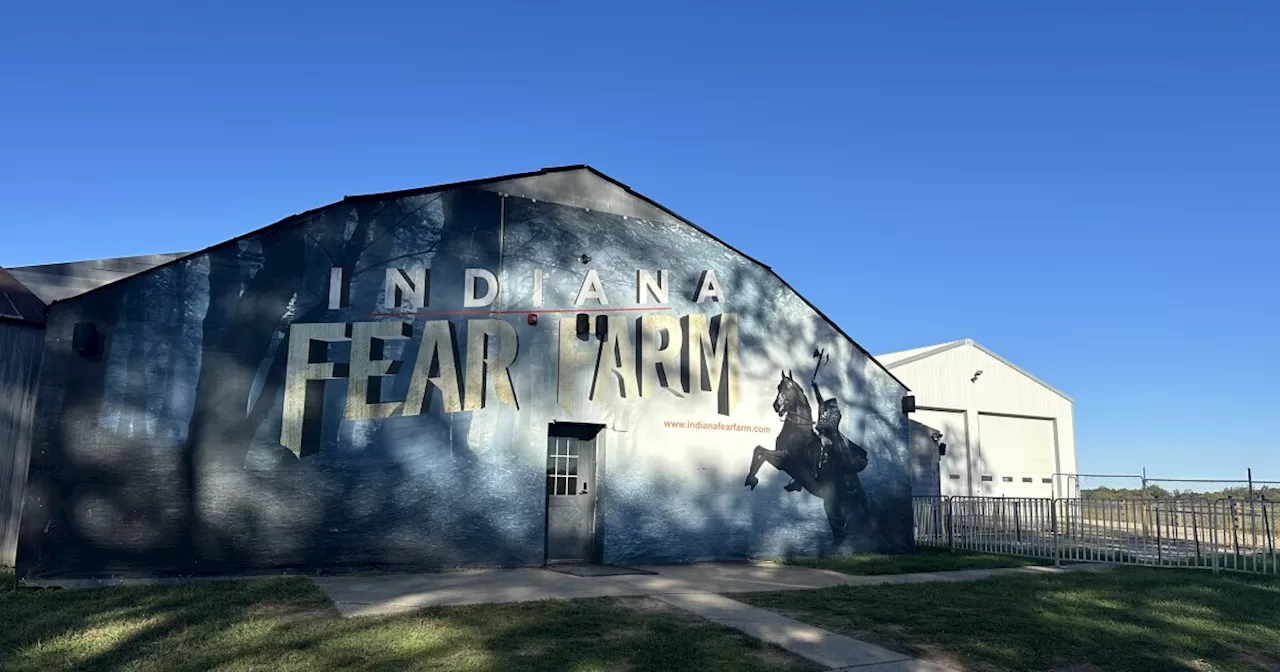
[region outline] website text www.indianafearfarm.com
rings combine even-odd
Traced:
[[[721,422],[689,421],[677,421],[669,420],[664,422],[665,427],[675,429],[683,429],[761,433],[769,433],[775,431],[773,427],[760,426]]]

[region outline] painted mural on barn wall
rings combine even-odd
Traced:
[[[19,560],[20,570],[37,576],[110,571],[224,572],[243,568],[392,565],[429,566],[541,564],[544,556],[545,454],[548,422],[573,420],[608,426],[599,491],[598,531],[606,562],[668,561],[910,547],[910,493],[901,387],[769,273],[694,229],[465,188],[397,198],[345,202],[55,307],[50,316],[51,357],[41,384],[37,437]],[[88,319],[103,328],[101,354],[88,360],[69,349],[71,327]]]

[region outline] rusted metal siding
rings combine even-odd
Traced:
[[[43,328],[0,320],[0,565],[12,567],[14,563],[24,487],[27,476],[35,395],[44,333]]]

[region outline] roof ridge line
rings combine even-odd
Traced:
[[[589,164],[572,164],[531,171],[402,190],[350,196],[345,196],[340,200],[288,216],[270,224],[198,250],[192,251],[139,273],[104,284],[72,297],[51,302],[50,305],[78,299],[108,287],[176,264],[199,254],[207,253],[217,247],[242,240],[278,226],[297,221],[321,211],[343,203],[408,196],[476,186],[488,183],[526,178],[575,170],[585,170],[623,189],[629,194],[653,206],[711,239],[748,261],[764,268],[838,333],[904,389],[910,391],[909,387],[836,323],[777,273],[772,267],[747,254],[667,207]]]

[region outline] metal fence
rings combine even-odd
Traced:
[[[1059,499],[1055,498],[944,497],[913,497],[916,543],[923,546],[1035,557],[1060,561],[1085,561],[1167,567],[1189,567],[1280,575],[1280,502],[1262,499],[1180,498],[1158,499]]]
[[[1144,467],[1140,474],[1110,474],[1054,473],[1055,495],[1061,497],[1082,497],[1091,499],[1158,498],[1248,499],[1259,498],[1274,500],[1280,499],[1280,481],[1254,480],[1252,468],[1246,468],[1243,479],[1198,479],[1153,477],[1148,475]]]
[[[1260,498],[1270,500],[1280,500],[1280,482],[1272,481],[1253,480],[1251,474],[1248,480],[1147,478],[1144,481],[1144,490],[1148,497],[1152,496],[1185,498],[1190,497],[1200,497],[1214,499],[1243,499]]]

